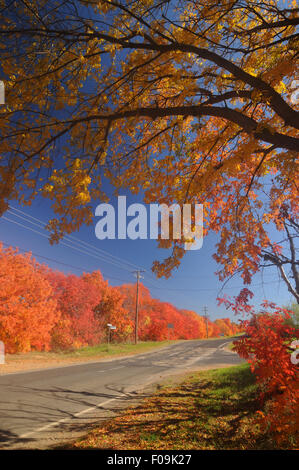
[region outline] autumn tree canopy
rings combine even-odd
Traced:
[[[104,280],[100,270],[78,276],[51,270],[48,266],[37,263],[30,253],[22,254],[12,247],[4,248],[0,242],[0,341],[4,342],[6,352],[10,353],[49,350],[68,350],[107,342],[107,323],[112,323],[116,328],[113,332],[113,342],[131,342],[134,336],[135,318],[136,286],[131,284],[112,287]],[[217,337],[220,333],[231,335],[242,331],[242,327],[227,319],[208,322],[207,332],[205,319],[195,312],[177,309],[174,305],[152,298],[149,290],[140,283],[139,312],[139,323],[138,334],[141,341],[157,341],[168,339],[195,339],[208,337]],[[173,326],[170,331],[169,324]]]
[[[1,213],[6,210],[11,199],[29,203],[38,193],[50,199],[57,216],[47,225],[55,242],[84,223],[92,224],[92,200],[107,200],[101,184],[106,177],[117,189],[128,187],[134,194],[143,189],[147,203],[203,203],[205,231],[221,232],[215,258],[223,266],[219,274],[222,280],[239,271],[247,284],[264,260],[262,249],[277,255],[279,248],[272,243],[268,234],[269,223],[283,231],[285,218],[298,221],[296,163],[299,147],[299,118],[297,94],[294,90],[298,60],[298,36],[299,10],[294,1],[213,0],[67,0],[63,1],[41,0],[10,2],[2,0],[0,33],[1,67],[6,87],[6,105],[0,108],[1,148]],[[183,240],[163,241],[159,245],[173,248],[172,255],[162,263],[154,263],[153,268],[158,274],[168,276],[184,254]],[[288,288],[297,296],[296,285],[289,280]]]
[[[49,350],[51,337],[53,329],[59,321],[61,315],[57,305],[57,301],[53,296],[51,285],[43,275],[40,265],[31,257],[29,253],[22,255],[12,248],[3,249],[1,242],[0,244],[0,340],[5,343],[6,352],[27,352],[33,349],[42,350]]]

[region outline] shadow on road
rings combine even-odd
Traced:
[[[0,408],[1,420],[3,427],[7,421],[12,428],[25,430],[18,433],[0,428],[0,449],[13,447],[17,449],[19,443],[23,449],[27,443],[34,443],[46,432],[54,434],[61,433],[82,433],[90,431],[97,422],[121,415],[120,414],[122,409],[137,401],[149,396],[148,394],[139,392],[125,392],[125,386],[111,384],[106,386],[107,392],[94,393],[87,390],[74,390],[70,388],[54,387],[48,388],[18,387],[18,392],[22,395],[23,399],[13,406],[9,401],[0,401]],[[59,427],[54,425],[35,434],[34,430],[59,422]],[[35,396],[35,402],[29,401],[31,396]],[[112,401],[105,406],[105,401]],[[50,407],[50,398],[53,405]],[[99,405],[104,402],[104,407]],[[30,421],[30,429],[27,428]]]

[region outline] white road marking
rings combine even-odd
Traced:
[[[113,368],[103,370],[99,370],[96,372],[101,373],[102,373],[114,370],[117,370],[125,367],[124,365],[122,366],[120,366]]]
[[[223,347],[224,346],[232,342],[233,341],[225,341],[227,342],[220,344],[222,345],[219,345],[217,349],[222,349]]]
[[[46,425],[32,431],[30,431],[19,436],[19,438],[26,438],[37,433],[39,433],[56,426],[62,423],[72,420],[72,419],[93,411],[97,409],[102,407],[111,402],[119,399],[123,397],[128,395],[124,393],[122,395],[116,396],[107,400],[96,405],[82,410],[76,413],[70,417],[63,418],[57,421],[49,423]],[[221,348],[232,341],[227,341],[216,348],[212,348],[208,351],[202,354],[200,358],[194,357],[185,364],[184,363],[184,367],[189,366],[193,363],[204,358],[213,354],[216,350]],[[97,372],[106,372],[109,370],[114,370],[126,367],[124,366],[118,366],[120,367],[113,368],[106,370],[101,370]],[[156,363],[157,365],[162,365],[161,361]],[[170,356],[173,356],[178,353],[174,353]],[[157,351],[154,353],[156,354],[159,352]]]
[[[74,418],[95,410],[98,408],[102,407],[111,402],[121,398],[127,394],[123,394],[110,399],[109,399],[96,405],[92,407],[87,408],[77,413],[76,413],[71,417],[64,418],[54,422],[52,422],[44,426],[32,431],[23,434],[18,437],[20,438],[26,438],[37,433],[39,433],[53,427],[70,420]]]

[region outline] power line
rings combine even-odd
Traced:
[[[111,254],[89,243],[82,240],[71,235],[65,235],[64,239],[72,243],[76,243],[83,248],[90,250],[91,249],[96,252],[100,255],[112,260],[115,263],[119,263],[122,267],[125,266],[129,270],[127,266],[131,266],[130,271],[132,268],[139,268],[139,266],[121,258],[117,256]],[[8,211],[13,215],[21,218],[34,225],[36,225],[40,228],[44,229],[45,222],[38,218],[32,216],[17,208],[11,207]],[[28,217],[37,222],[38,225],[32,221],[28,220]],[[13,211],[20,213],[21,214],[15,214]]]
[[[116,259],[114,260],[112,255],[105,253],[104,256],[101,252],[103,251],[87,243],[80,240],[76,240],[75,237],[72,237],[68,235],[64,237],[64,240],[59,243],[69,247],[73,247],[78,249],[78,244],[80,249],[83,249],[89,252],[93,257],[95,254],[104,261],[126,270],[130,272],[131,268],[128,268],[124,263],[119,261]],[[42,223],[37,224],[29,220],[27,221],[36,227],[43,229]],[[15,216],[27,220],[26,218],[18,214],[14,214],[12,211],[7,211]],[[44,234],[45,233],[35,232],[47,238],[49,236]],[[7,220],[11,221],[13,220],[3,217]],[[83,246],[83,244],[90,245],[88,246]],[[70,243],[71,245],[67,244],[66,242]],[[23,226],[29,228],[28,226]],[[109,258],[110,255],[112,259]],[[96,252],[99,251],[100,253]],[[74,238],[74,240],[71,239]]]
[[[31,250],[25,249],[19,246],[14,246],[4,242],[1,243],[8,247],[12,247],[21,251],[26,252],[31,252],[35,256],[45,259],[45,260],[54,262],[58,264],[82,271],[91,272],[90,268],[86,268],[72,265],[72,264],[62,262],[54,258],[44,256]],[[170,291],[195,292],[216,291],[219,289],[207,288],[193,288],[195,289],[174,288],[160,287],[154,286],[150,281],[146,280],[147,284],[149,284],[150,289],[166,290]],[[108,279],[116,280],[127,283],[130,281],[128,279],[124,279],[112,276],[105,274],[101,269],[101,273]],[[244,287],[244,285],[240,285],[242,286],[237,286],[225,287],[225,289],[235,289]],[[272,281],[267,283],[263,283],[257,284],[252,285],[252,287],[262,286],[265,284],[272,284]],[[141,273],[146,271],[140,270]]]
[[[74,242],[67,239],[68,244],[64,241],[60,241],[60,245],[67,246],[67,247],[89,256],[96,258],[102,261],[103,262],[113,265],[120,269],[123,269],[129,272],[131,272],[131,268],[128,267],[121,263],[117,261],[111,260],[108,258],[103,257],[103,255],[99,255],[98,253],[94,252],[89,252],[92,251],[88,248],[82,247],[79,248],[73,244]],[[48,235],[47,235],[43,233],[14,220],[8,218],[2,215],[2,219],[31,231],[43,237],[48,239]]]
[[[209,291],[214,292],[219,290],[219,288],[179,288],[159,287],[151,282],[153,281],[148,281],[147,279],[147,283],[149,283],[151,288],[154,289],[162,290],[177,291],[185,291],[196,292],[200,291],[201,292]],[[256,287],[263,286],[269,284],[273,284],[274,281],[270,281],[266,282],[262,281],[264,282],[248,285],[248,288],[252,287]],[[246,287],[243,283],[242,285],[225,287],[224,286],[223,290],[230,289],[237,289]],[[151,280],[153,277],[146,273],[145,276],[149,276]],[[188,277],[184,278],[182,276],[181,280],[187,279]],[[193,279],[197,278],[197,276],[193,276]],[[276,283],[281,281],[276,279]],[[178,279],[172,279],[175,281]]]
[[[60,241],[60,244],[84,254],[98,259],[103,262],[116,266],[117,268],[132,272],[124,263],[136,267],[138,266],[112,255],[88,243],[69,235],[65,237],[68,243],[64,241]],[[150,284],[151,289],[172,291],[191,292],[213,292],[218,291],[218,288],[180,288],[158,287],[147,280],[146,282]],[[10,219],[2,215],[2,219],[3,219],[22,227],[48,239],[48,235],[40,232],[19,222]],[[13,208],[13,210],[17,211],[37,221],[40,225],[37,224],[28,220],[28,222],[40,228],[43,223],[38,219],[17,209]],[[256,287],[263,286],[267,284],[273,284],[272,281],[249,285],[248,287]],[[223,289],[235,289],[244,288],[244,285],[235,286],[226,287]],[[15,214],[10,210],[8,211],[13,215],[25,219],[22,215]],[[105,253],[105,255],[92,252],[90,253],[92,247],[93,250]],[[126,280],[114,277],[114,278],[123,282],[129,282]],[[81,242],[91,247],[91,248],[86,247],[81,245]],[[67,266],[72,267],[75,269],[82,269],[80,268],[69,265]],[[75,243],[79,244],[80,247],[72,245]],[[53,260],[58,263],[68,265],[63,263]],[[74,240],[68,240],[68,238],[73,238]],[[110,256],[116,259],[109,259]],[[41,257],[43,255],[35,255]],[[111,275],[110,279],[114,279]]]
[[[57,260],[53,258],[47,257],[38,253],[34,252],[31,250],[25,249],[19,246],[17,247],[4,242],[1,242],[3,245],[17,249],[20,251],[27,253],[29,252],[38,257],[44,259],[48,261],[51,261],[64,266],[79,270],[80,271],[88,272],[92,271],[90,269],[76,266],[66,263]],[[103,271],[100,272],[108,279],[118,280],[124,282],[128,283],[128,280],[123,279],[105,274]]]
[[[104,259],[98,255],[94,253],[91,253],[87,251],[67,243],[63,241],[60,241],[60,245],[66,246],[74,250],[84,254],[98,259],[109,264],[111,264],[119,268],[124,269],[130,272],[130,269],[123,267],[122,267],[115,263],[111,261],[108,261]],[[38,231],[19,222],[10,219],[4,216],[1,218],[17,225],[22,227],[35,233],[48,239],[48,236]]]
[[[218,288],[175,288],[161,287],[157,287],[153,285],[150,288],[162,290],[179,291],[202,292],[200,291],[218,291]],[[248,288],[253,287],[257,287],[262,286],[266,284],[273,284],[273,282],[263,282],[265,283],[252,284],[248,286]],[[237,289],[247,287],[244,285],[238,285],[240,286],[236,286],[224,287],[224,291],[226,289]]]

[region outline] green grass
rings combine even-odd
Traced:
[[[40,351],[33,351],[25,353],[6,354],[4,365],[0,365],[0,373],[10,373],[39,368],[55,367],[72,363],[83,362],[128,356],[136,354],[141,354],[157,348],[163,348],[181,342],[186,342],[189,340],[165,340],[163,341],[141,341],[136,345],[132,343],[111,343],[107,349],[107,343],[103,343],[95,346],[90,346],[64,351],[52,351],[48,352]],[[217,338],[208,338],[214,340]],[[204,338],[200,341],[206,341]]]
[[[277,449],[271,435],[264,432],[253,422],[260,405],[258,398],[258,387],[248,365],[244,364],[228,368],[206,371],[194,372],[185,377],[179,384],[170,379],[153,395],[143,400],[140,405],[125,410],[122,415],[102,423],[83,438],[63,448],[74,449],[139,449],[162,450],[179,449],[183,450],[198,449],[202,450],[215,449]]]
[[[99,355],[107,357],[116,355],[140,353],[159,347],[165,347],[171,345],[176,341],[162,341],[158,342],[152,341],[147,342],[140,342],[136,345],[132,343],[125,344],[125,343],[114,344],[110,344],[108,349],[107,344],[100,344],[100,345],[84,347],[77,350],[59,353],[66,357],[70,356],[81,357],[88,357],[95,356]]]
[[[136,354],[148,351],[152,349],[164,347],[180,342],[184,342],[189,340],[166,340],[162,341],[141,341],[136,345],[133,343],[111,343],[108,348],[107,343],[103,343],[98,345],[84,347],[76,349],[68,350],[44,352],[45,351],[33,351],[26,353],[7,354],[7,358],[9,362],[20,359],[25,360],[58,360],[84,358],[89,359],[93,357],[97,358],[100,357],[107,358],[111,356]],[[220,338],[209,338],[209,340],[214,340]],[[230,338],[228,337],[223,337],[223,339]],[[202,341],[206,341],[206,339],[202,339]]]
[[[108,349],[107,343],[105,343],[93,346],[82,347],[82,348],[63,351],[56,351],[44,352],[34,351],[26,353],[7,354],[7,358],[10,362],[22,358],[22,360],[57,360],[84,358],[101,357],[106,358],[117,355],[127,355],[145,352],[155,348],[166,347],[179,341],[148,341],[146,342],[139,342],[137,345],[128,343],[110,344]]]

